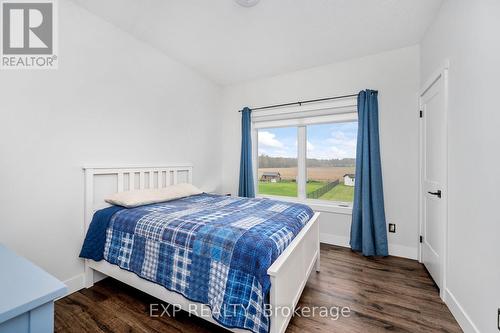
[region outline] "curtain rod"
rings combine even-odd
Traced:
[[[304,104],[309,103],[325,101],[338,99],[352,97],[358,96],[358,94],[350,94],[348,95],[344,95],[332,97],[324,98],[309,100],[295,102],[280,104],[278,104],[266,106],[254,108],[250,108],[252,111],[259,110],[274,108],[297,105],[301,106]],[[237,112],[241,112],[244,110],[240,110]]]

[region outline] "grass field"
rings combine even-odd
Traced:
[[[297,183],[290,181],[285,180],[276,183],[266,182],[259,182],[259,193],[262,194],[275,195],[282,196],[297,197]],[[325,182],[311,182],[307,184],[307,194],[325,185]]]
[[[295,197],[297,196],[297,183],[292,181],[283,180],[280,182],[275,183],[267,182],[259,182],[259,193],[271,195]],[[354,194],[354,187],[346,186],[342,183],[340,183],[331,190],[318,199],[322,200],[352,202]],[[326,182],[314,181],[307,182],[306,192],[309,193],[326,185]]]
[[[354,173],[354,167],[318,167],[316,168],[308,168],[308,181],[306,189],[306,193],[310,193],[322,187],[329,181],[333,181],[339,179],[340,183],[331,190],[318,199],[323,200],[347,202],[352,202],[354,195],[354,187],[343,185],[343,178],[344,174]],[[297,197],[297,183],[294,181],[297,176],[297,168],[259,168],[258,172],[259,180],[263,172],[279,172],[282,178],[281,182],[272,183],[259,181],[259,193],[271,195]]]
[[[354,197],[354,187],[352,186],[347,186],[342,183],[340,183],[320,198],[322,200],[338,201],[345,202],[352,202]]]

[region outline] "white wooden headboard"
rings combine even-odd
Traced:
[[[111,167],[95,166],[83,166],[85,183],[85,214],[84,219],[85,223],[84,232],[85,234],[96,210],[109,206],[104,200],[107,195],[118,192],[141,189],[165,188],[167,186],[179,183],[192,183],[192,164],[188,163],[172,164],[170,163],[163,166],[115,166]]]

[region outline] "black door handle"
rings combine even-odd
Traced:
[[[437,190],[436,192],[430,192],[430,191],[428,192],[429,194],[437,196],[439,198],[441,198],[441,190]]]

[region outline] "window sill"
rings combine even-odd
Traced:
[[[308,199],[302,200],[297,198],[291,197],[280,196],[266,195],[262,195],[258,194],[257,197],[260,198],[267,198],[271,199],[284,201],[304,204],[309,206],[315,211],[333,213],[347,215],[352,215],[352,205],[347,205],[343,203],[335,202],[331,202],[320,200],[312,200]]]

